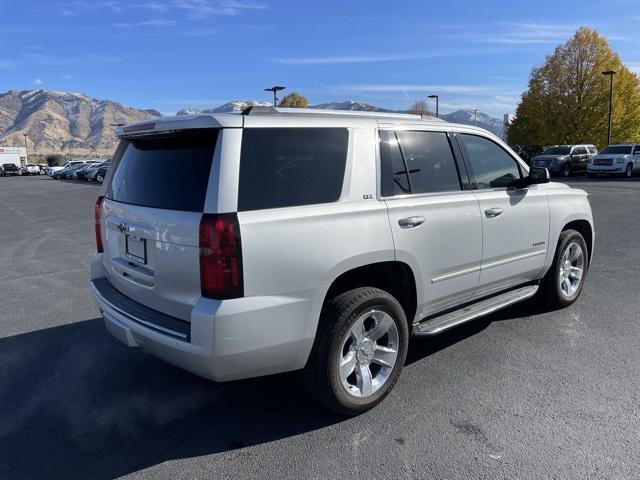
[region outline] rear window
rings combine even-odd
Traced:
[[[246,211],[334,202],[339,199],[342,190],[348,143],[348,130],[343,128],[248,128],[243,130],[239,184],[238,211]]]
[[[213,129],[183,130],[171,135],[136,138],[123,140],[116,153],[114,160],[114,171],[106,193],[107,197],[118,202],[163,209],[199,212],[203,210],[218,131]]]

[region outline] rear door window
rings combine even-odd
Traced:
[[[106,194],[108,198],[120,202],[154,208],[197,212],[203,210],[218,131],[214,129],[182,130],[172,134],[123,140],[116,153],[112,178],[108,185]]]
[[[390,131],[380,130],[380,147],[382,174],[382,194],[386,197],[410,193],[415,194],[444,192],[461,190],[461,184],[457,167],[446,132],[412,131]]]
[[[346,162],[348,143],[348,130],[344,128],[247,128],[243,130],[239,183],[238,211],[247,211],[335,202],[341,196]]]
[[[411,192],[408,175],[396,136],[394,131],[388,130],[380,130],[379,134],[380,140],[380,148],[382,175],[382,196],[389,197],[399,195],[410,194]]]

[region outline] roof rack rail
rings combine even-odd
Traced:
[[[375,118],[393,118],[413,120],[418,119],[444,122],[444,120],[433,117],[427,117],[419,115],[401,113],[389,112],[361,111],[339,110],[304,108],[287,108],[268,106],[251,106],[242,111],[242,115],[271,114],[303,114],[324,115],[351,116]]]

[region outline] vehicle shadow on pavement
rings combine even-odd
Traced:
[[[479,333],[488,327],[491,323],[499,321],[507,321],[539,315],[549,312],[549,308],[544,304],[534,298],[501,310],[485,317],[479,318],[432,337],[416,337],[410,343],[406,363],[406,365],[414,363],[438,352]]]
[[[149,467],[168,460],[206,455],[273,441],[332,425],[345,419],[318,406],[306,395],[296,374],[280,375],[243,381],[217,384],[180,370],[136,349],[126,348],[108,335],[101,318],[85,321],[0,339],[0,478],[112,478]]]

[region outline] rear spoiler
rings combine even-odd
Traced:
[[[205,115],[175,116],[156,119],[150,119],[116,128],[116,136],[119,138],[131,138],[135,137],[170,133],[175,131],[189,129],[209,129],[232,128],[240,128],[244,125],[242,116],[235,114],[217,114],[215,115]]]

